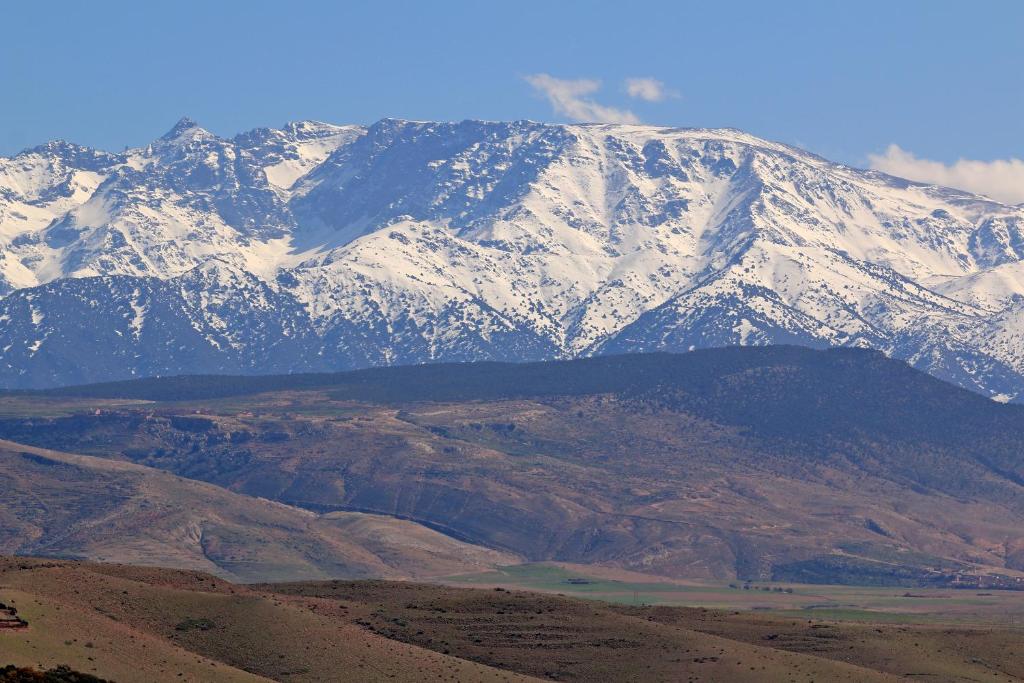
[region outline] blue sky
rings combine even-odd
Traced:
[[[153,2],[23,2],[6,4],[0,46],[0,155],[57,137],[109,149],[147,143],[186,114],[220,135],[300,119],[368,123],[380,118],[569,120],[573,115],[623,111],[644,122],[677,126],[735,127],[807,148],[829,158],[863,166],[894,143],[914,157],[949,163],[961,158],[984,160],[1024,158],[1024,2],[863,1],[849,2],[439,2]],[[585,81],[575,98],[599,109],[553,108],[543,84]],[[660,99],[648,86],[628,92],[627,79],[654,79],[663,85]]]

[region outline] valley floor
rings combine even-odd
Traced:
[[[0,558],[0,601],[15,608],[28,627],[0,631],[0,666],[11,664],[47,669],[62,665],[116,681],[351,681],[404,680],[509,681],[524,680],[613,681],[880,681],[925,677],[928,681],[1003,681],[1024,679],[1024,639],[1019,628],[963,624],[855,622],[809,613],[796,615],[674,606],[636,606],[479,584],[477,588],[380,581],[332,581],[248,585],[234,584],[197,572],[14,557]],[[569,568],[548,567],[546,577],[580,591],[594,585],[577,581],[618,581],[629,577],[583,577]],[[764,591],[765,598],[791,594]]]
[[[495,570],[442,578],[440,582],[454,587],[501,588],[556,594],[634,606],[666,606],[751,611],[770,615],[873,623],[1024,628],[1024,591],[965,588],[947,588],[813,584],[766,582],[691,580],[655,576],[607,567],[566,563],[535,563],[506,566]]]

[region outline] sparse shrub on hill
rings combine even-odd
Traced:
[[[206,618],[187,618],[175,626],[176,631],[188,631],[195,630],[206,631],[214,628],[214,622]]]
[[[66,666],[60,666],[44,671],[40,671],[27,667],[17,667],[13,665],[8,665],[0,668],[0,683],[112,683],[114,682],[88,674],[72,670]]]

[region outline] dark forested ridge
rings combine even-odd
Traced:
[[[762,435],[815,438],[856,433],[895,438],[962,441],[974,433],[1014,427],[1024,430],[1024,406],[1005,405],[946,383],[873,350],[847,348],[819,350],[793,346],[767,346],[697,350],[683,354],[660,353],[615,355],[573,360],[526,363],[462,363],[388,367],[336,373],[254,376],[178,376],[60,388],[36,393],[43,396],[139,399],[158,401],[191,401],[287,390],[327,389],[333,399],[383,403],[481,401],[607,394],[618,394],[689,412],[729,424],[742,425]]]

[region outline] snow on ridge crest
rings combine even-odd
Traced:
[[[530,359],[628,350],[685,350],[693,346],[787,341],[815,345],[871,345],[973,389],[1014,396],[1024,391],[1024,351],[1012,342],[1024,317],[1012,312],[1024,295],[1024,279],[1015,273],[1024,254],[1024,208],[836,164],[798,149],[731,129],[690,129],[637,125],[516,122],[415,122],[387,119],[367,127],[305,122],[258,129],[224,140],[184,118],[154,145],[115,156],[56,143],[0,162],[0,305],[14,317],[21,293],[33,286],[66,307],[77,276],[123,275],[218,290],[191,297],[154,284],[153,297],[186,297],[174,306],[145,299],[145,327],[125,333],[125,344],[146,345],[146,329],[182,318],[197,336],[191,354],[242,372],[267,348],[290,348],[287,369],[336,369],[394,362],[487,358]],[[44,364],[62,337],[59,330],[47,336],[29,358],[0,358],[0,378]],[[165,368],[174,354],[150,349],[131,369],[137,375]],[[146,295],[143,289],[117,310],[133,320]],[[64,381],[33,369],[29,378],[4,380],[27,385]],[[0,345],[20,348],[16,325]]]

